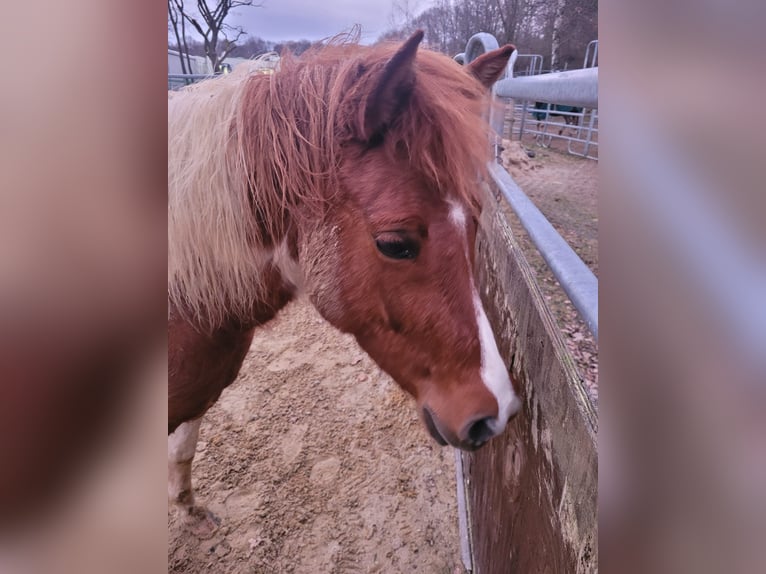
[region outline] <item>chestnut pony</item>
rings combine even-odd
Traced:
[[[169,249],[168,254],[169,436],[169,495],[190,516],[195,515],[190,474],[200,418],[235,378],[251,342],[254,329],[272,319],[295,296],[304,292],[322,316],[338,329],[353,334],[361,347],[416,401],[422,419],[436,442],[473,450],[500,432],[520,407],[472,278],[479,181],[489,150],[484,112],[490,85],[501,75],[514,48],[509,45],[486,54],[464,69],[444,55],[418,48],[424,34],[419,31],[401,45],[359,46],[351,42],[332,42],[295,58],[285,57],[274,75],[239,71],[168,94]]]

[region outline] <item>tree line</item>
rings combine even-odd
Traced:
[[[380,40],[395,40],[405,38],[417,28],[425,30],[425,42],[432,48],[452,56],[463,51],[469,38],[477,32],[486,32],[495,36],[500,44],[513,43],[521,53],[542,54],[545,69],[570,69],[582,67],[586,46],[590,41],[598,38],[598,0],[434,0],[426,10],[417,11],[410,0],[393,0],[393,19],[400,21],[381,36]]]
[[[288,49],[292,54],[299,55],[307,49],[314,43],[306,39],[275,42],[263,39],[259,37],[248,36],[242,40],[231,48],[225,57],[252,58],[266,53],[273,52],[279,53],[284,49]],[[204,44],[201,40],[191,39],[187,39],[184,50],[193,56],[206,56]],[[168,48],[172,50],[181,51],[177,43],[169,41]],[[218,63],[222,63],[224,61],[219,57]]]
[[[250,7],[259,7],[263,5],[253,0],[168,0],[168,15],[169,49],[178,50],[183,73],[190,73],[192,69],[189,56],[197,55],[206,57],[210,61],[213,70],[217,70],[228,56],[249,58],[272,51],[279,52],[286,48],[295,54],[300,54],[312,44],[307,40],[280,42],[269,42],[261,38],[248,36],[242,26],[232,26],[228,20],[232,10]],[[196,33],[198,38],[191,38],[189,33]]]
[[[417,0],[392,0],[392,27],[379,37],[380,41],[404,39],[418,28],[425,30],[425,41],[432,48],[452,56],[464,50],[467,40],[476,32],[487,32],[495,36],[500,44],[513,43],[521,53],[542,54],[544,69],[571,69],[581,67],[587,43],[598,37],[598,0],[433,0],[425,10],[417,10]],[[271,51],[280,52],[286,48],[297,55],[309,48],[313,42],[302,40],[273,43],[258,37],[248,36],[241,27],[231,25],[226,21],[232,9],[262,6],[254,0],[168,0],[168,23],[169,47],[180,52],[183,73],[191,70],[188,55],[207,56],[215,71],[227,56],[249,58]],[[190,38],[190,33],[197,33],[198,39]]]

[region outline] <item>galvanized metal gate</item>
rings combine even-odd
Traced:
[[[543,55],[514,53],[507,69],[506,76],[497,83],[494,90],[495,95],[505,100],[508,108],[503,120],[498,120],[496,131],[504,137],[536,144],[543,147],[553,147],[571,154],[597,160],[599,145],[599,118],[596,93],[591,90],[597,89],[598,61],[598,40],[593,40],[586,47],[582,70],[542,72]],[[496,38],[488,34],[479,32],[470,39],[464,52],[454,57],[459,63],[467,63],[485,51],[497,46]]]

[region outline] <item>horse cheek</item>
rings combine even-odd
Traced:
[[[324,319],[343,332],[349,332],[348,318],[348,305],[344,298],[343,280],[348,271],[347,258],[344,254],[347,250],[345,244],[347,240],[349,225],[344,223],[342,216],[336,216],[329,222],[320,223],[301,234],[299,245],[299,259],[304,272],[306,293],[310,301]]]

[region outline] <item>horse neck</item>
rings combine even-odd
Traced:
[[[186,319],[204,327],[216,327],[231,319],[261,322],[270,309],[279,309],[294,291],[291,283],[281,281],[293,267],[287,254],[295,251],[289,239],[293,223],[293,209],[286,205],[280,183],[274,175],[274,162],[267,159],[257,163],[262,172],[256,177],[252,177],[242,144],[240,105],[247,89],[246,79],[240,78],[238,82],[223,78],[200,84],[195,90],[177,93],[168,102],[168,221],[168,299]],[[268,136],[250,142],[249,153],[266,153],[269,148]]]

